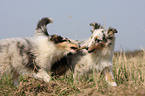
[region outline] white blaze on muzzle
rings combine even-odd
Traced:
[[[101,40],[99,41],[103,40],[104,35],[107,35],[108,30],[102,29],[98,29],[94,31],[90,39],[89,40],[88,45],[86,46],[90,47],[91,45],[97,43],[95,44],[100,43],[96,40]]]

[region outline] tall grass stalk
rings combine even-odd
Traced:
[[[103,77],[99,72],[96,73],[95,71],[86,78],[85,79],[87,80],[82,79],[78,84],[75,84],[73,80],[73,73],[70,71],[67,72],[67,74],[56,79],[53,79],[50,83],[46,83],[40,80],[34,79],[33,77],[29,76],[24,77],[21,79],[20,77],[20,85],[18,88],[14,86],[11,79],[10,80],[11,75],[6,75],[0,78],[0,95],[48,95],[66,96],[70,95],[75,96],[73,95],[80,96],[89,96],[104,95],[109,96],[107,95],[116,96],[126,96],[145,95],[145,51],[143,50],[135,54],[137,55],[128,54],[122,51],[120,52],[115,53],[113,60],[113,65],[114,65],[113,69],[113,73],[118,86],[114,87],[108,86]]]

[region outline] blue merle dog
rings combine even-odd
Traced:
[[[14,85],[18,86],[19,75],[21,74],[23,75],[27,74],[31,74],[36,78],[41,79],[46,82],[49,82],[51,79],[50,75],[48,75],[48,71],[49,73],[53,64],[65,56],[70,53],[75,53],[79,47],[78,44],[72,43],[69,39],[56,35],[50,35],[48,34],[46,25],[53,22],[51,18],[42,18],[38,23],[37,25],[36,32],[35,36],[31,37],[19,38],[12,38],[4,39],[0,40],[0,75],[7,73],[6,74],[12,73],[12,78],[14,82]]]

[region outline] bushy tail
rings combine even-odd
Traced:
[[[50,18],[47,17],[43,18],[38,22],[35,32],[36,32],[36,35],[44,35],[49,36],[48,32],[47,31],[47,24],[52,23],[54,21]]]

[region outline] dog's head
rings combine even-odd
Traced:
[[[53,41],[55,45],[58,50],[62,50],[66,51],[65,54],[72,53],[76,53],[76,52],[79,47],[79,45],[70,41],[70,40],[64,37],[63,37],[56,35],[52,35],[50,36],[49,36],[51,41]]]
[[[98,24],[96,23],[92,23],[89,25],[93,26],[94,29],[93,29],[91,38],[89,40],[87,48],[88,46],[88,52],[92,52],[96,50],[96,51],[99,50],[100,50],[110,45],[111,45],[115,35],[113,34],[117,33],[117,30],[113,28],[109,27],[111,28],[105,29]]]
[[[52,23],[53,22],[52,18],[45,17],[41,19],[38,23],[35,32],[36,30],[36,35],[34,36],[41,36],[39,35],[43,36],[47,36],[49,39],[49,40],[54,42],[54,44],[58,50],[64,51],[65,53],[70,52],[71,53],[75,53],[76,51],[79,47],[79,45],[72,42],[68,39],[64,37],[57,35],[49,35],[49,33],[47,31],[47,24]]]
[[[57,62],[56,63],[55,61],[51,68],[52,73],[52,77],[54,74],[57,78],[58,75],[58,77],[62,75],[62,74],[66,74],[64,73],[69,69],[68,64],[69,64],[68,61],[69,63],[68,59],[68,55],[69,55],[73,54],[77,52],[79,48],[79,45],[75,43],[74,43],[70,40],[64,37],[63,37],[56,35],[51,35],[49,36],[51,41],[53,41],[55,46],[56,46],[57,50],[59,50],[65,54],[62,55],[66,55],[59,59],[61,60],[57,60]],[[58,53],[59,55],[59,52]]]

